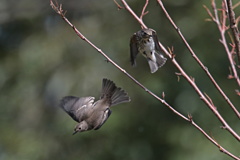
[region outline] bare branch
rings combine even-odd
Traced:
[[[200,66],[205,72],[211,81],[220,93],[224,98],[235,113],[240,120],[240,113],[233,104],[221,88],[217,83],[216,81],[211,74],[207,68],[200,60],[194,52],[193,50],[188,43],[182,34],[180,30],[174,22],[168,13],[163,4],[161,0],[157,0],[157,1],[165,14],[168,19],[174,28],[178,33],[181,38],[186,46],[193,57],[197,62]],[[212,13],[208,10],[207,10],[210,17],[213,17]],[[214,17],[213,20],[214,21],[217,23],[220,23],[215,21],[217,21]],[[211,1],[214,2],[214,0]]]
[[[227,54],[229,60],[230,66],[231,64],[231,69],[233,73],[233,75],[239,87],[240,87],[240,80],[236,69],[234,60],[233,59],[233,54],[229,49],[225,35],[225,32],[227,28],[226,25],[226,17],[227,19],[225,7],[226,6],[224,2],[222,3],[222,7],[221,12],[222,10],[222,16],[221,14],[222,19],[220,21],[219,18],[218,13],[218,9],[217,9],[215,1],[213,0],[212,6],[214,13],[215,19],[215,23],[216,23],[220,33],[221,37],[220,42],[222,43],[225,50]],[[235,112],[237,111],[233,109]],[[239,115],[238,113],[238,116],[240,119]]]
[[[140,19],[143,20],[143,15],[144,17],[147,13],[148,15],[148,11],[145,11],[148,5],[149,1],[150,0],[146,0],[146,1],[141,13]]]
[[[217,109],[212,100],[206,93],[204,93],[207,98],[211,104],[211,107],[214,107],[211,109],[216,110]]]
[[[120,10],[125,8],[123,7],[120,5],[119,6],[119,2],[118,4],[116,0],[114,0],[114,2],[117,6],[119,11]]]
[[[173,63],[178,69],[181,73],[183,77],[187,80],[199,95],[200,97],[205,103],[212,111],[220,121],[235,138],[239,141],[240,141],[240,137],[228,124],[217,110],[215,109],[214,108],[211,103],[201,91],[195,83],[185,72],[173,57],[172,61]],[[238,116],[239,117],[240,117],[240,113],[237,111],[235,107],[228,98],[215,81],[208,70],[202,63],[198,58],[191,48],[178,28],[169,15],[164,6],[161,0],[158,0],[158,2],[161,7],[169,20],[177,31],[187,47],[190,51],[192,55],[199,64],[204,70],[207,74],[213,83],[217,88],[223,96],[229,103],[232,108]],[[163,51],[169,55],[169,53],[167,53],[167,51],[161,43],[159,43],[159,44]]]
[[[211,12],[206,5],[203,5],[203,6],[206,10],[208,14],[211,18],[209,21],[215,21],[215,19]]]
[[[125,1],[126,0],[121,0],[127,11],[141,24],[142,28],[145,28],[146,30],[147,27],[142,20],[142,19],[139,18],[135,13],[136,12],[133,12],[131,8],[129,6]]]
[[[192,116],[191,119],[191,121],[190,121],[193,126],[197,128],[200,132],[204,134],[204,136],[216,146],[217,146],[222,153],[224,153],[229,156],[237,160],[240,160],[240,158],[234,155],[224,148],[219,144],[218,143],[217,141],[210,136],[200,127],[192,120]]]
[[[226,4],[228,9],[228,13],[230,26],[231,29],[233,34],[235,45],[236,53],[238,57],[238,61],[240,64],[240,43],[239,32],[236,21],[235,17],[235,13],[234,13],[232,4],[232,0],[226,0]]]
[[[236,93],[239,97],[240,95],[240,91],[239,90],[235,90]]]

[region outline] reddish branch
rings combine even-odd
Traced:
[[[144,24],[143,20],[138,17],[131,9],[125,1],[122,1],[123,4],[126,10],[131,11],[133,12],[130,12],[135,19],[141,24],[142,28],[146,28],[148,27]]]
[[[229,62],[231,66],[231,68],[233,75],[229,76],[235,78],[238,85],[239,87],[240,85],[240,81],[237,70],[236,69],[235,63],[233,58],[234,50],[230,51],[230,49],[229,49],[225,35],[226,31],[229,28],[226,25],[227,18],[226,11],[226,6],[225,2],[222,2],[221,17],[221,19],[219,19],[218,12],[218,8],[217,10],[216,4],[214,0],[212,0],[212,6],[214,14],[213,16],[210,11],[205,7],[207,10],[209,15],[215,23],[216,23],[220,33],[221,37],[220,41],[224,47],[225,50],[228,56]]]
[[[211,102],[206,97],[201,91],[196,84],[192,78],[186,74],[186,73],[178,63],[172,54],[171,55],[159,41],[159,44],[162,49],[172,60],[173,64],[177,67],[181,74],[190,84],[195,90],[199,95],[200,97],[204,102],[212,111],[217,117],[226,129],[239,141],[240,141],[240,137],[228,124],[217,110],[215,106],[212,106]],[[228,100],[229,103],[230,101],[221,89],[213,78],[208,70],[202,63],[198,58],[180,31],[180,30],[175,24],[166,10],[161,0],[158,0],[158,2],[161,7],[169,20],[170,20],[174,27],[178,32],[187,47],[190,51],[192,55],[201,66],[211,78],[210,78],[215,85],[216,86],[221,90],[224,95],[224,98]],[[125,0],[121,0],[126,9],[132,14],[134,18],[138,18],[136,19],[141,25],[145,25],[137,16],[128,5]],[[232,106],[235,108],[236,112],[237,111],[233,104]],[[239,112],[237,112],[238,114],[236,115],[239,115]]]
[[[188,43],[178,27],[177,26],[172,19],[165,8],[161,0],[158,0],[158,2],[163,11],[168,19],[171,23],[172,25],[178,33],[186,46],[193,57],[200,66],[205,72],[209,78],[216,88],[224,98],[235,113],[236,114],[238,118],[240,118],[240,114],[238,110],[236,108],[231,101],[224,92],[215,80],[211,74],[208,69],[200,60],[194,52],[190,45]]]
[[[117,6],[119,11],[120,10],[125,8],[118,4],[119,3],[115,0],[114,0],[114,2]]]
[[[89,40],[78,30],[76,28],[65,16],[65,12],[62,10],[62,6],[57,4],[55,4],[50,0],[50,4],[53,9],[61,16],[64,21],[70,25],[78,36],[94,48],[112,64],[127,76],[148,93],[158,100],[166,106],[177,115],[185,120],[189,122],[203,134],[204,134],[207,139],[208,139],[219,148],[220,151],[226,154],[235,159],[240,159],[240,158],[239,158],[228,151],[220,145],[200,127],[193,121],[192,116],[188,115],[188,117],[186,117],[176,110],[171,106],[162,98],[159,97],[144,86],[117,64],[105,54],[102,50],[97,47]],[[198,88],[195,83],[194,80],[189,77],[182,69],[171,54],[160,44],[164,51],[166,53],[171,57],[173,62],[179,70],[182,76],[184,76],[199,93],[201,95],[200,98],[205,99],[205,103],[213,108],[215,108],[211,102],[207,100],[207,99]],[[147,27],[146,26],[142,21],[131,9],[124,0],[122,0],[123,3],[125,7],[139,22],[145,29]],[[225,127],[229,129],[227,124],[224,124]],[[218,116],[221,115],[217,112],[216,112]],[[165,97],[164,93],[163,94]],[[215,110],[217,109],[212,109]]]
[[[236,53],[238,57],[238,63],[240,63],[240,35],[237,25],[235,17],[235,13],[234,13],[232,4],[232,0],[226,0],[226,4],[228,9],[228,14],[229,18],[227,19],[229,19],[230,27],[232,31],[234,39],[235,44],[234,48],[236,48]]]
[[[150,0],[146,0],[146,2],[142,10],[141,14],[140,19],[143,20],[143,18],[147,13],[148,15],[148,11],[145,11],[148,5],[149,1]]]

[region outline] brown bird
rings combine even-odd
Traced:
[[[130,58],[132,66],[136,66],[136,57],[138,53],[142,54],[147,60],[150,67],[151,73],[153,73],[157,71],[158,69],[164,65],[167,59],[161,53],[161,48],[160,48],[156,32],[155,30],[148,28],[150,29],[144,29],[140,30],[133,35],[130,40]]]
[[[60,107],[65,111],[71,116],[73,120],[77,121],[78,123],[75,128],[73,134],[76,134],[78,132],[82,132],[94,129],[95,130],[99,129],[106,121],[109,117],[111,113],[110,107],[121,103],[128,102],[130,101],[130,98],[125,91],[120,88],[116,87],[116,86],[113,81],[107,79],[103,79],[102,83],[102,87],[101,96],[99,100],[95,102],[94,103],[95,98],[93,97],[84,97],[78,98],[80,97],[69,96],[63,97],[60,103]]]

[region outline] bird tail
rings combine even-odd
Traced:
[[[130,100],[130,98],[126,92],[122,89],[117,87],[113,81],[107,79],[103,79],[102,86],[102,93],[100,99],[107,98],[109,101],[110,99],[110,106],[112,106],[122,103],[129,102]]]
[[[155,61],[150,59],[148,59],[148,63],[150,67],[151,73],[153,73],[157,71],[158,69],[159,68],[163,66],[166,62],[167,59],[162,55],[157,53],[156,51],[155,54],[156,60]]]
[[[158,66],[158,68],[162,67],[166,62],[167,61],[167,57],[166,59],[162,54],[157,54],[159,53],[155,52],[156,60],[156,62]]]
[[[156,62],[152,60],[148,59],[148,63],[150,67],[151,73],[153,73],[157,71],[158,70],[158,66]]]

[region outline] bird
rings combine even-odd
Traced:
[[[122,89],[116,86],[114,82],[108,79],[104,78],[102,81],[102,86],[101,95],[99,100],[95,101],[94,102],[95,98],[91,96],[83,97],[67,96],[63,97],[60,101],[60,107],[74,120],[79,123],[75,126],[74,130],[73,135],[79,132],[82,132],[92,130],[97,130],[101,128],[101,127],[107,120],[111,114],[110,106],[111,107],[121,103],[130,102],[130,98],[126,92]]]
[[[142,29],[135,33],[133,35],[130,40],[130,59],[132,66],[136,66],[136,57],[138,53],[142,54],[147,60],[150,67],[151,74],[152,73],[154,73],[161,67],[165,64],[167,60],[163,55],[161,52],[161,49],[158,40],[156,31],[150,28],[146,29]]]

